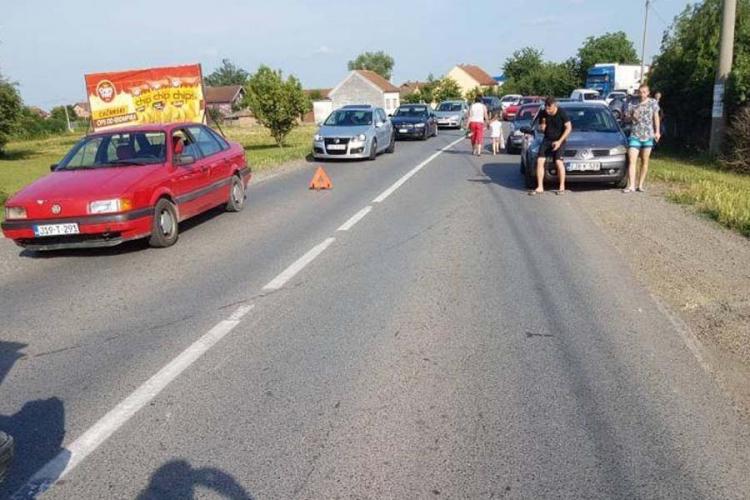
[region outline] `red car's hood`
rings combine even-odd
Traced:
[[[155,169],[163,168],[162,164],[157,165],[98,168],[83,170],[58,171],[39,179],[21,190],[11,198],[12,202],[20,204],[32,203],[37,200],[65,200],[78,199],[82,200],[105,199],[122,195],[144,178],[152,174]]]

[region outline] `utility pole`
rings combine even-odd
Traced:
[[[67,127],[68,132],[72,132],[73,130],[71,126],[70,121],[67,104],[66,106],[64,103],[63,107],[65,114],[66,119]]]
[[[725,134],[726,121],[724,99],[726,82],[732,70],[735,25],[736,17],[736,0],[724,0],[723,5],[719,61],[718,69],[714,86],[710,146],[710,152],[715,155],[720,154]]]
[[[649,11],[650,5],[650,0],[646,0],[645,5],[645,14],[643,34],[642,43],[641,62],[640,75],[640,82],[642,85],[645,81],[644,77],[645,65],[645,54],[647,38],[648,18]]]

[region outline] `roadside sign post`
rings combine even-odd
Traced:
[[[723,5],[719,62],[713,93],[713,100],[710,142],[710,151],[714,156],[721,152],[725,134],[726,122],[724,96],[725,98],[726,83],[731,72],[732,68],[736,14],[736,0],[724,0]]]

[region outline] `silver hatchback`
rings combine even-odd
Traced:
[[[362,159],[366,158],[372,160],[381,152],[392,153],[395,149],[395,137],[393,127],[382,108],[376,108],[366,105],[353,105],[343,107],[332,112],[322,124],[313,139],[313,158],[318,159]]]

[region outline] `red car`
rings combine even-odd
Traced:
[[[7,200],[2,228],[4,235],[20,246],[35,250],[114,246],[125,241],[148,237],[153,247],[166,247],[176,243],[178,236],[178,223],[220,205],[225,205],[228,211],[239,212],[245,204],[245,191],[251,176],[242,146],[228,142],[213,130],[201,124],[185,123],[126,128],[89,135],[77,143],[60,163],[52,166],[52,173],[34,182]]]
[[[512,121],[515,117],[521,107],[525,105],[540,102],[542,101],[542,97],[536,96],[524,96],[516,103],[509,106],[504,110],[503,115],[503,119],[507,121]]]

